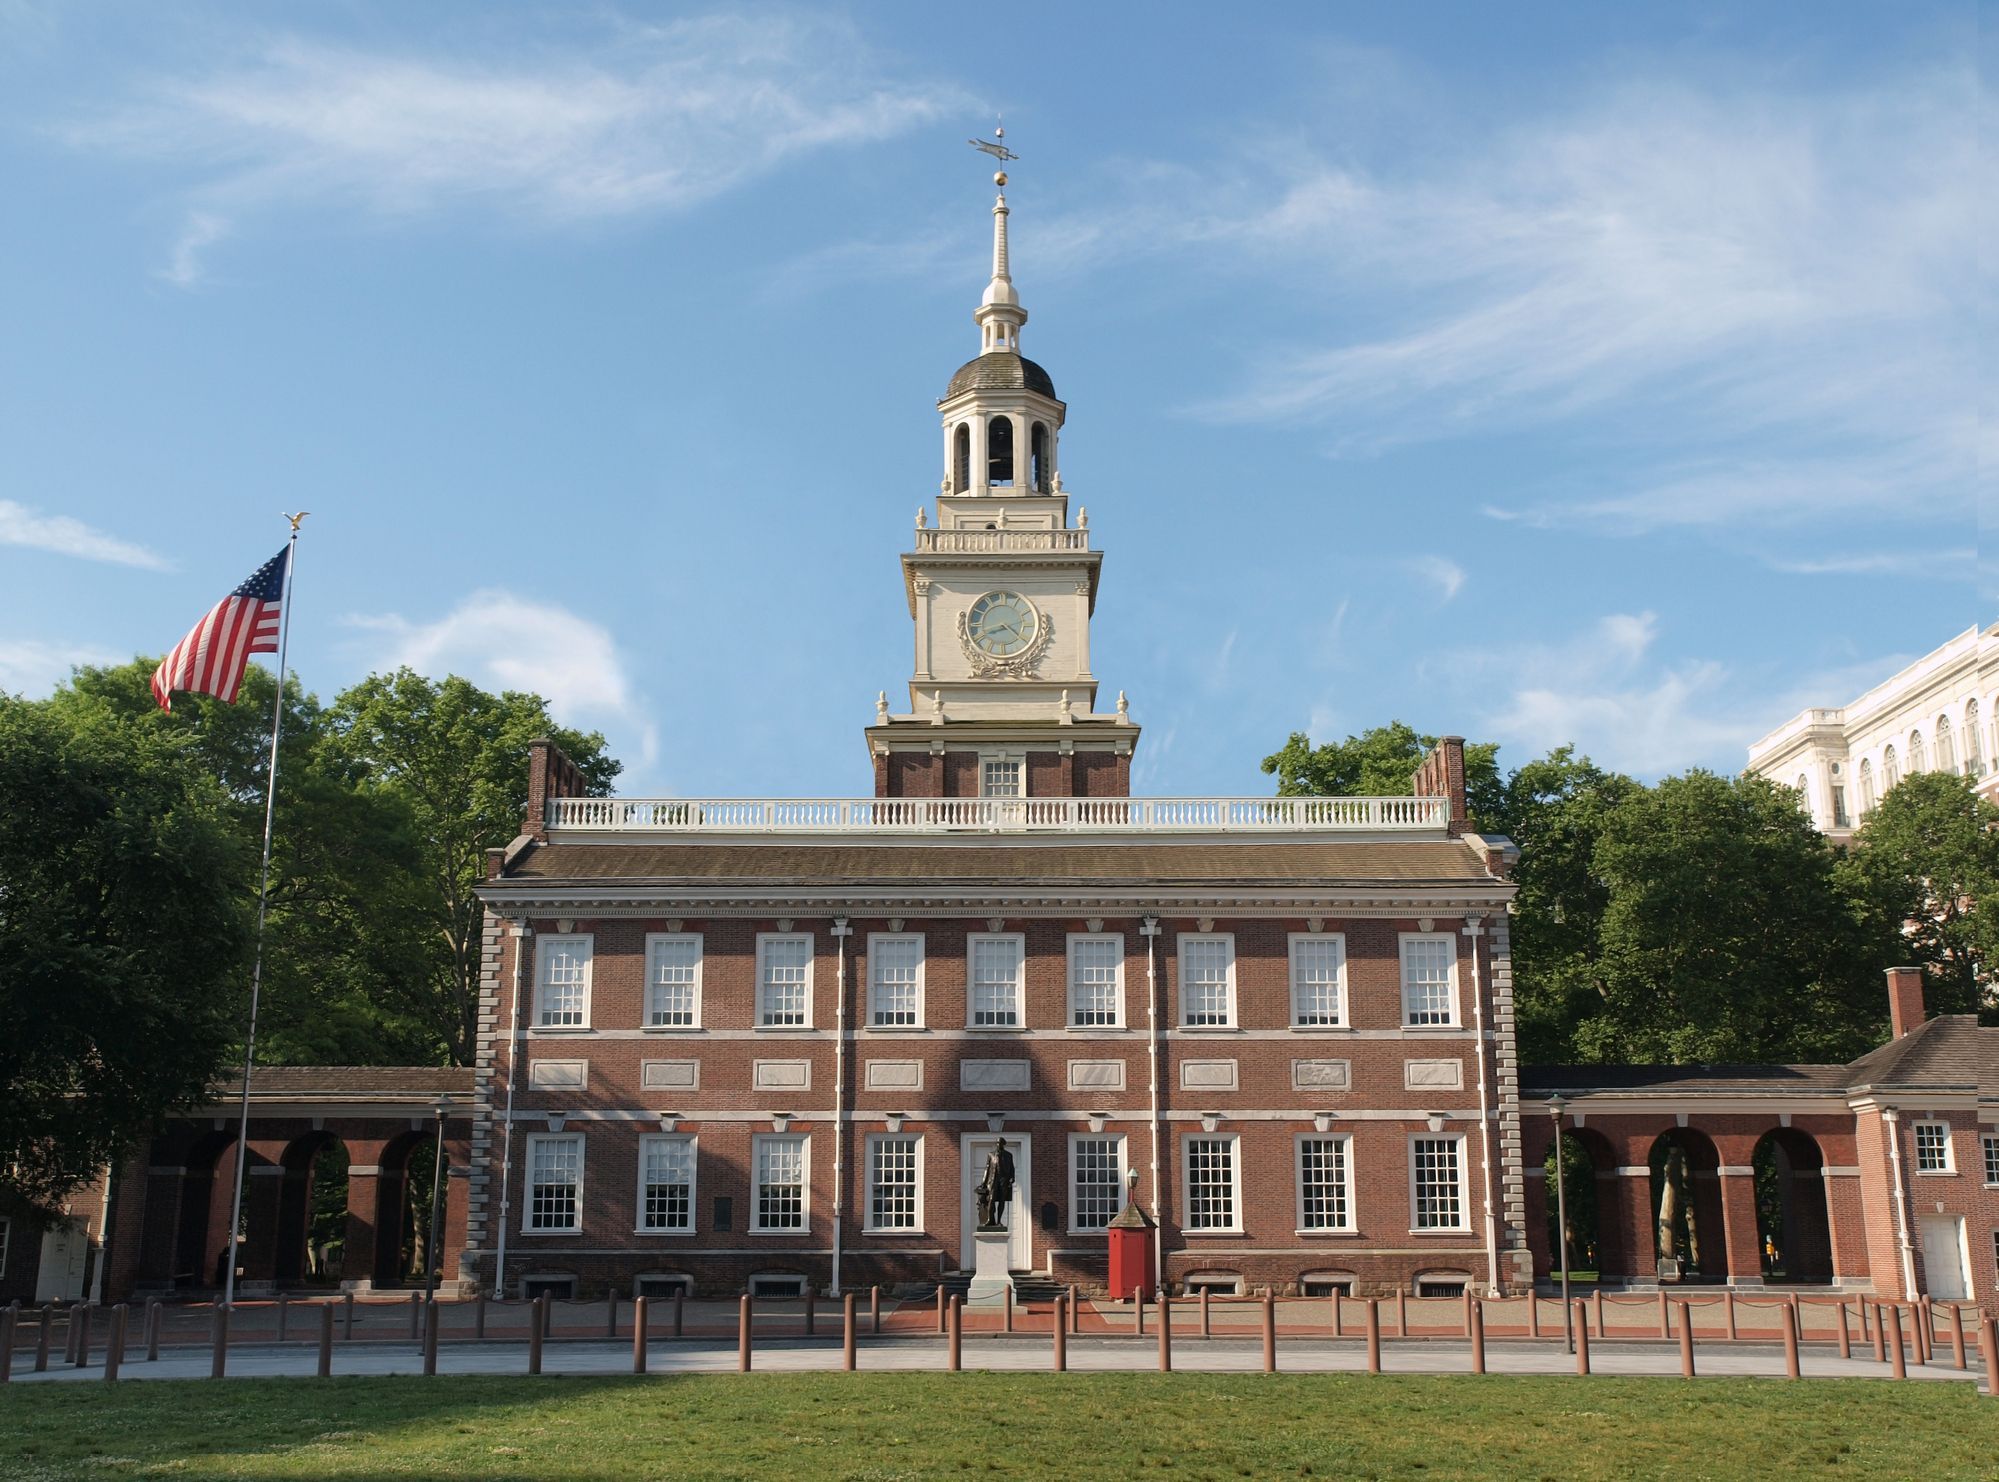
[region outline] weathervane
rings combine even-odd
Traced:
[[[1003,142],[1004,136],[1003,124],[996,127],[994,141],[975,138],[967,141],[974,148],[1004,162],[1017,160],[1019,156],[1006,147]]]

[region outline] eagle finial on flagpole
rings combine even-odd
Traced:
[[[288,520],[294,537],[297,533],[304,518],[311,512],[303,510],[295,514],[280,512]]]

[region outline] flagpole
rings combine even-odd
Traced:
[[[238,1234],[241,1223],[251,1103],[251,1078],[254,1059],[272,845],[275,799],[287,664],[287,644],[299,526],[306,514],[288,515],[291,526],[281,604],[278,673],[272,723],[252,988],[245,1052],[231,1217],[227,1233],[224,1308],[233,1308],[236,1281]]]

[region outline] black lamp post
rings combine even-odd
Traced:
[[[425,1305],[427,1314],[434,1313],[433,1302],[440,1259],[446,1170],[444,1154],[446,1120],[454,1105],[450,1097],[444,1094],[433,1106],[435,1122],[435,1156],[429,1232],[425,1244]]]
[[[1557,1185],[1557,1243],[1560,1259],[1560,1281],[1566,1345],[1570,1353],[1575,1352],[1575,1341],[1573,1311],[1570,1300],[1570,1267],[1566,1210],[1566,1187],[1562,1124],[1562,1115],[1567,1104],[1559,1094],[1550,1098],[1549,1107],[1554,1126]]]

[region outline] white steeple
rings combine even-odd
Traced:
[[[974,318],[981,327],[981,352],[1008,351],[1018,353],[1020,329],[1028,319],[1027,311],[1021,305],[1010,275],[1008,232],[1009,208],[1003,191],[1008,176],[1003,171],[994,173],[994,183],[1001,188],[993,208],[994,232],[992,276]]]

